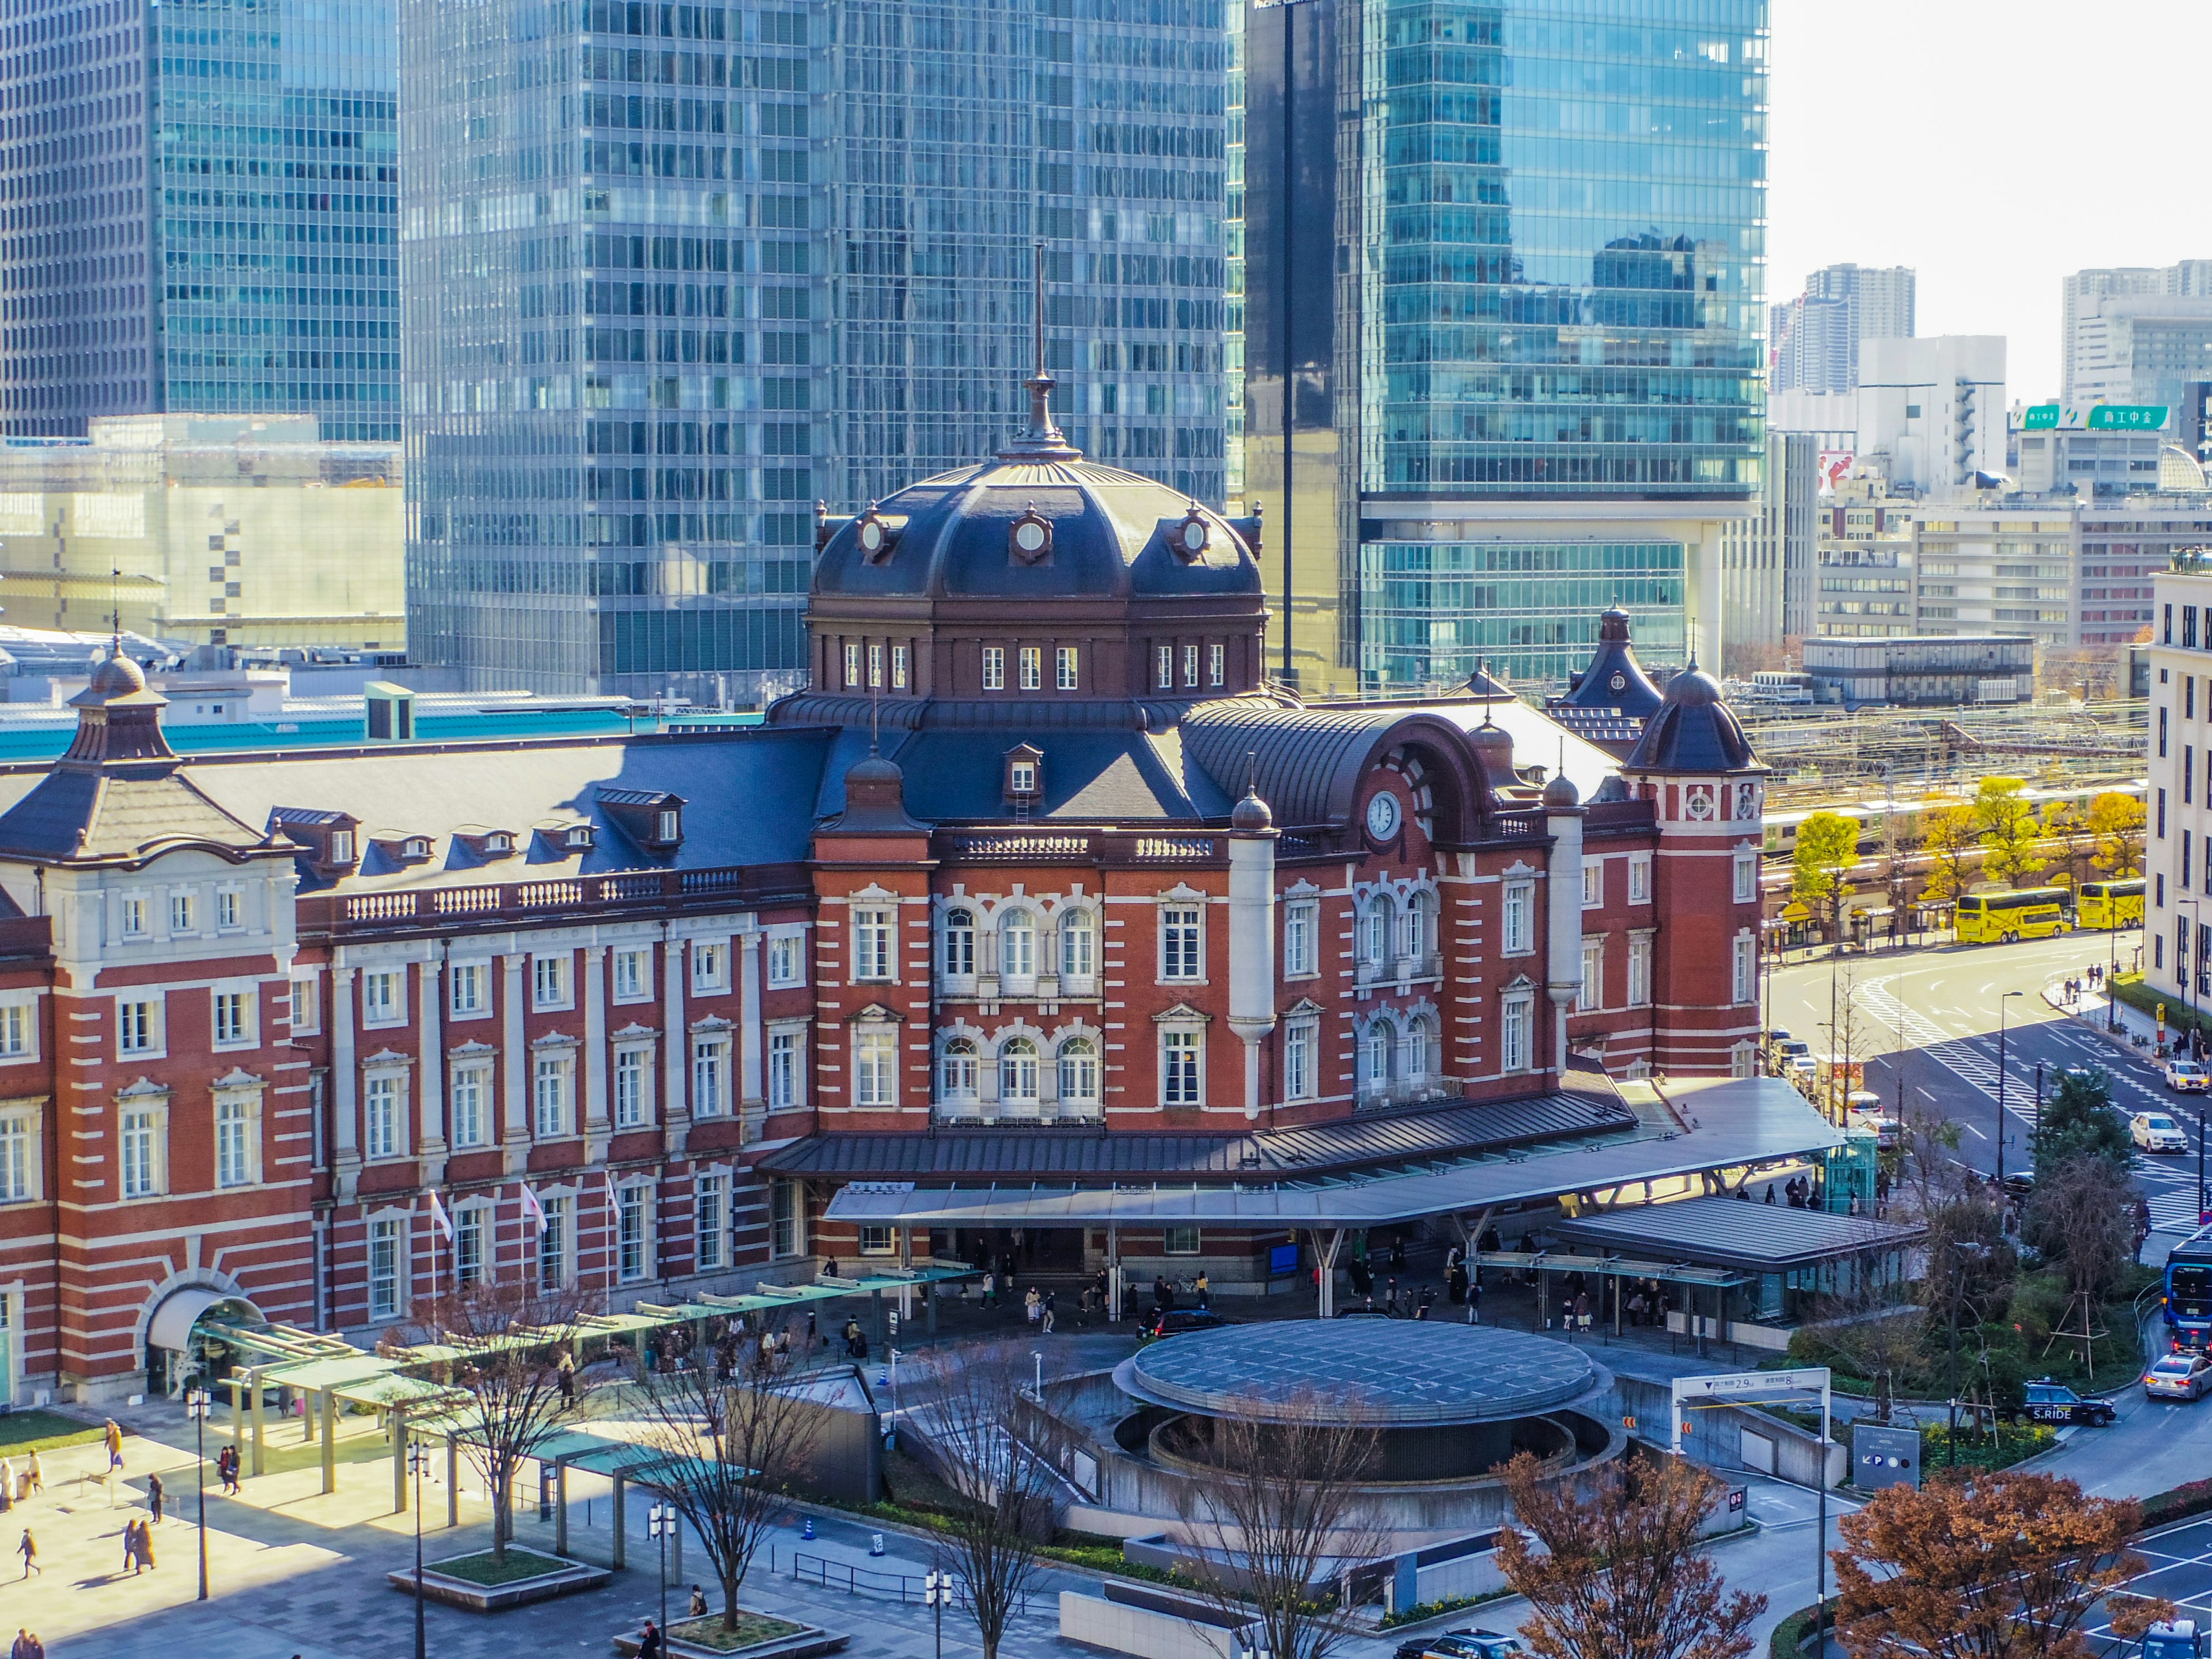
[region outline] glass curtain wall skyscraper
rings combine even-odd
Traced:
[[[0,431],[11,435],[82,435],[93,416],[172,412],[316,414],[324,439],[391,441],[398,438],[397,40],[391,8],[362,0],[10,0],[0,16]]]
[[[1270,514],[1271,575],[1291,592],[1291,638],[1271,642],[1302,683],[1383,687],[1458,679],[1485,659],[1522,679],[1557,680],[1589,653],[1591,618],[1615,601],[1632,611],[1640,650],[1679,662],[1718,626],[1720,525],[1747,513],[1764,465],[1762,361],[1767,12],[1764,0],[1293,0],[1254,8],[1246,19],[1243,94],[1244,496]]]
[[[1026,419],[1018,380],[1029,362],[1034,243],[1046,242],[1049,362],[1065,386],[1060,420],[1079,447],[1213,502],[1223,494],[1221,357],[1225,46],[1220,0],[842,0],[813,7],[505,0],[469,7],[406,0],[404,153],[416,172],[406,204],[410,651],[459,667],[470,684],[755,701],[796,682],[817,501],[847,509],[994,452]]]

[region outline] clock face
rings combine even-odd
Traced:
[[[1377,840],[1387,840],[1395,834],[1401,820],[1401,806],[1396,796],[1387,789],[1372,796],[1366,814],[1366,824],[1370,834]]]
[[[1692,819],[1703,820],[1712,817],[1715,808],[1713,798],[1710,789],[1704,787],[1697,787],[1687,791],[1685,797],[1684,808],[1686,816]]]

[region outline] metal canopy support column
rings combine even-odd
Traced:
[[[251,1471],[254,1477],[260,1477],[264,1472],[265,1440],[265,1413],[261,1372],[258,1367],[248,1371],[249,1405],[252,1427],[252,1446]]]
[[[1123,1292],[1122,1277],[1118,1247],[1118,1227],[1109,1222],[1107,1231],[1107,1244],[1106,1257],[1108,1315],[1110,1322],[1118,1322],[1122,1316]]]
[[[556,1500],[555,1504],[555,1554],[566,1556],[568,1547],[568,1511],[567,1483],[568,1464],[564,1459],[555,1463]]]
[[[337,1490],[336,1437],[337,1433],[337,1399],[334,1391],[326,1389],[320,1392],[319,1408],[322,1418],[322,1489],[325,1495],[333,1494]]]
[[[457,1437],[448,1434],[447,1440],[447,1528],[457,1528],[459,1524],[459,1449]]]
[[[1326,1321],[1334,1316],[1334,1282],[1336,1261],[1345,1237],[1345,1230],[1341,1227],[1331,1230],[1314,1229],[1312,1234],[1317,1267],[1317,1316]]]
[[[611,1475],[612,1567],[618,1571],[626,1568],[625,1479],[617,1472]]]
[[[236,1374],[223,1379],[230,1393],[232,1449],[234,1454],[242,1454],[245,1443],[244,1431],[244,1396],[242,1381]]]
[[[409,1502],[406,1478],[408,1426],[404,1414],[396,1411],[391,1414],[392,1459],[395,1503],[393,1513],[403,1514],[408,1512]]]

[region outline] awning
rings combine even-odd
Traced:
[[[1547,1230],[1574,1243],[1625,1249],[1741,1271],[1769,1273],[1903,1248],[1920,1237],[1923,1231],[1858,1216],[1726,1198],[1707,1197],[1674,1202],[1632,1206],[1559,1222]]]
[[[148,1343],[153,1346],[177,1352],[186,1351],[194,1325],[210,1307],[230,1303],[252,1310],[256,1321],[262,1316],[247,1298],[198,1287],[186,1287],[173,1292],[156,1307],[148,1327]]]

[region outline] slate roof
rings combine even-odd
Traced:
[[[165,769],[149,775],[55,767],[0,814],[0,854],[46,862],[86,859],[135,860],[179,845],[198,843],[242,854],[263,843],[264,835],[227,811],[184,777]]]
[[[1671,678],[1663,705],[1647,724],[1642,737],[1623,763],[1628,772],[1719,773],[1751,769],[1760,765],[1743,730],[1713,678],[1693,666]]]
[[[1608,608],[1601,617],[1598,647],[1589,665],[1575,677],[1571,689],[1564,696],[1551,700],[1553,706],[1612,711],[1622,718],[1642,721],[1661,707],[1662,695],[1642,669],[1632,649],[1629,614],[1618,605]]]

